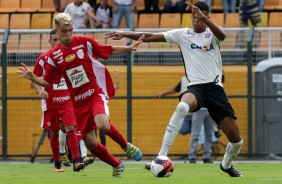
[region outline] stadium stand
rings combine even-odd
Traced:
[[[227,27],[240,27],[239,14],[237,13],[229,13],[225,15],[225,22],[224,26]]]
[[[162,13],[160,17],[160,28],[177,28],[181,27],[181,14],[179,13]]]
[[[41,0],[21,0],[21,5],[19,10],[17,11],[20,12],[37,12],[41,7]]]
[[[183,15],[182,13],[181,27],[192,27],[191,13],[184,13]]]
[[[139,15],[138,28],[159,28],[159,19],[160,15],[156,13],[152,13],[148,14],[141,14]]]
[[[265,0],[264,9],[264,11],[273,11],[278,4],[278,0]]]
[[[268,27],[268,19],[269,19],[268,15],[269,17],[268,12],[261,12],[260,14],[261,18],[261,22],[257,24],[257,27]]]
[[[212,11],[223,11],[222,0],[213,0]]]
[[[55,8],[53,2],[54,1],[48,0],[42,0],[41,9],[40,7],[39,12],[55,12]]]
[[[282,0],[278,0],[277,7],[276,5],[275,10],[281,11],[282,9]]]
[[[270,12],[269,15],[269,27],[281,27],[282,25],[282,20],[281,22],[282,18],[282,12]]]
[[[18,13],[12,13],[11,15],[9,27],[11,28],[9,29],[30,29],[30,28],[31,20],[30,22],[31,14],[29,13],[20,14]]]
[[[21,50],[34,51],[39,51],[40,49],[40,42],[37,40],[40,40],[40,34],[38,33],[34,34],[35,33],[31,34],[21,34],[20,37],[19,49]]]
[[[224,13],[210,13],[209,15],[211,20],[213,20],[213,22],[217,24],[219,26],[223,27],[224,25]]]
[[[1,0],[0,3],[0,12],[3,13],[10,13],[17,12],[20,8],[20,0]]]
[[[50,13],[34,13],[32,14],[31,23],[31,29],[50,29],[51,27],[52,14]]]
[[[10,15],[8,14],[0,14],[0,20],[1,24],[0,25],[0,29],[5,29],[9,28],[9,21]]]
[[[136,11],[144,11],[145,7],[144,0],[138,0],[136,9],[138,10]]]

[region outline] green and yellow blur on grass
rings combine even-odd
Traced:
[[[106,164],[98,162],[88,166],[83,171],[75,173],[72,171],[72,167],[64,167],[65,171],[64,173],[55,173],[53,169],[53,164],[41,163],[0,163],[0,183],[3,184],[282,184],[282,162],[248,163],[235,163],[235,167],[246,176],[242,178],[232,178],[230,177],[219,169],[219,163],[209,164],[188,164],[177,162],[175,165],[174,173],[168,178],[155,178],[150,171],[144,169],[145,162],[138,163],[124,162],[125,170],[121,178],[112,178],[111,174],[112,172],[112,168]]]

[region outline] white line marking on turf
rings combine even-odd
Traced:
[[[256,180],[269,181],[282,181],[282,178],[271,178],[267,179],[258,179]]]

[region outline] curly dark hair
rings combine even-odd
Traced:
[[[209,5],[208,7],[207,3],[200,1],[196,1],[198,2],[194,3],[194,6],[198,7],[201,11],[205,11],[209,12]]]

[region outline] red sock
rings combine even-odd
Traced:
[[[120,161],[110,153],[108,151],[105,146],[101,145],[103,144],[98,143],[98,145],[95,149],[91,150],[91,153],[98,157],[99,159],[112,166],[113,167],[118,167],[120,165]]]
[[[68,146],[70,150],[72,155],[72,159],[78,159],[79,157],[79,151],[77,138],[74,131],[71,131],[66,133],[67,134],[67,138]]]
[[[57,134],[53,135],[55,134],[50,134],[50,145],[52,150],[54,161],[55,162],[56,162],[60,161],[60,157],[59,142],[59,135]]]
[[[118,130],[114,125],[110,124],[110,130],[107,134],[109,137],[117,143],[119,144],[122,149],[125,149],[127,145],[127,142]]]

